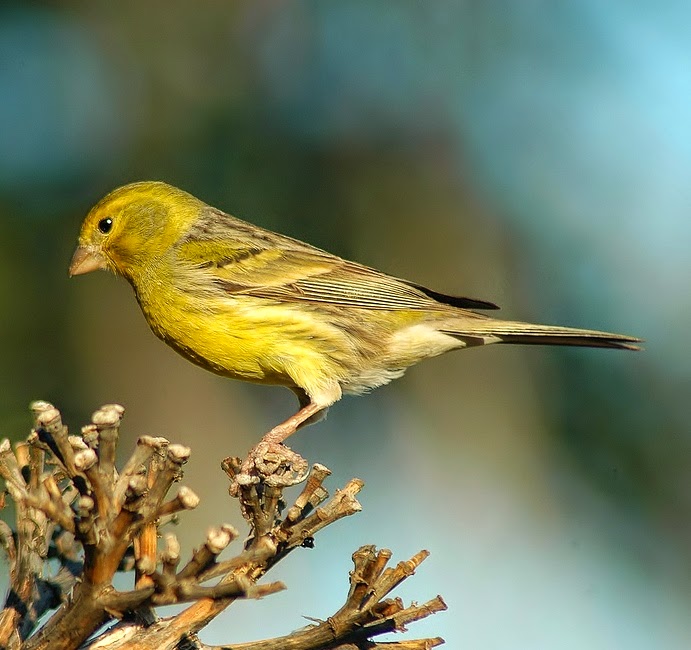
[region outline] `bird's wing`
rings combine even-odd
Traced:
[[[213,209],[202,222],[197,224],[180,245],[178,255],[188,263],[205,272],[213,284],[231,294],[294,302],[299,301],[380,310],[415,309],[432,309],[440,303],[466,309],[497,309],[492,303],[438,293],[415,284],[383,273],[369,267],[348,261],[294,239],[264,230]]]

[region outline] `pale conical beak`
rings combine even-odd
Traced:
[[[91,248],[83,246],[79,246],[75,251],[69,269],[69,273],[70,277],[91,272],[97,270],[103,270],[107,268],[106,260],[100,252]]]

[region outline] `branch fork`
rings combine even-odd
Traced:
[[[180,481],[191,449],[159,437],[142,436],[121,470],[116,467],[116,451],[124,409],[115,403],[98,409],[78,436],[70,435],[57,409],[45,401],[32,403],[35,426],[26,441],[11,445],[7,439],[0,442],[0,472],[8,497],[16,503],[16,532],[0,521],[0,543],[10,564],[10,590],[0,617],[0,647],[12,650],[53,650],[81,648],[120,649],[208,648],[195,635],[238,598],[261,598],[286,588],[281,582],[258,583],[269,569],[298,547],[312,547],[319,530],[362,509],[356,497],[364,483],[354,478],[330,498],[324,484],[331,472],[321,464],[312,466],[295,501],[287,508],[285,467],[277,462],[274,472],[244,480],[241,458],[226,458],[222,465],[251,532],[242,550],[230,559],[219,560],[219,555],[241,535],[229,523],[210,527],[202,543],[183,564],[177,536],[161,528],[174,517],[199,505],[199,497],[183,484],[172,497],[167,497],[173,483]],[[403,630],[407,624],[446,608],[440,596],[420,606],[405,607],[399,599],[387,598],[393,589],[412,574],[428,554],[424,550],[407,561],[388,568],[391,552],[365,545],[354,554],[348,595],[342,608],[332,616],[284,637],[224,647],[233,650],[264,650],[279,648],[298,650],[377,648],[423,649],[443,643],[437,638],[380,645],[370,640],[383,633]],[[120,591],[112,587],[115,572],[134,570],[132,590]],[[188,604],[176,615],[160,619],[155,608],[172,604]],[[55,609],[43,626],[36,630],[38,619]],[[104,631],[105,623],[116,622]]]

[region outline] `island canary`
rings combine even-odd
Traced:
[[[217,374],[241,380],[285,386],[294,391],[300,403],[299,411],[264,436],[265,446],[276,447],[302,425],[316,420],[345,393],[360,394],[399,378],[411,364],[452,350],[494,343],[544,344],[636,349],[639,339],[622,334],[494,319],[473,310],[497,309],[493,303],[446,295],[334,255],[287,236],[265,230],[211,207],[188,193],[163,182],[135,182],[114,190],[93,207],[84,220],[70,268],[70,276],[103,269],[128,279],[151,330],[185,358]]]

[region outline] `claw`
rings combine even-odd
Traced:
[[[243,463],[231,487],[231,492],[236,495],[240,487],[253,485],[261,482],[274,487],[289,487],[302,482],[308,477],[309,467],[307,461],[300,455],[281,443],[262,440],[252,449]]]

